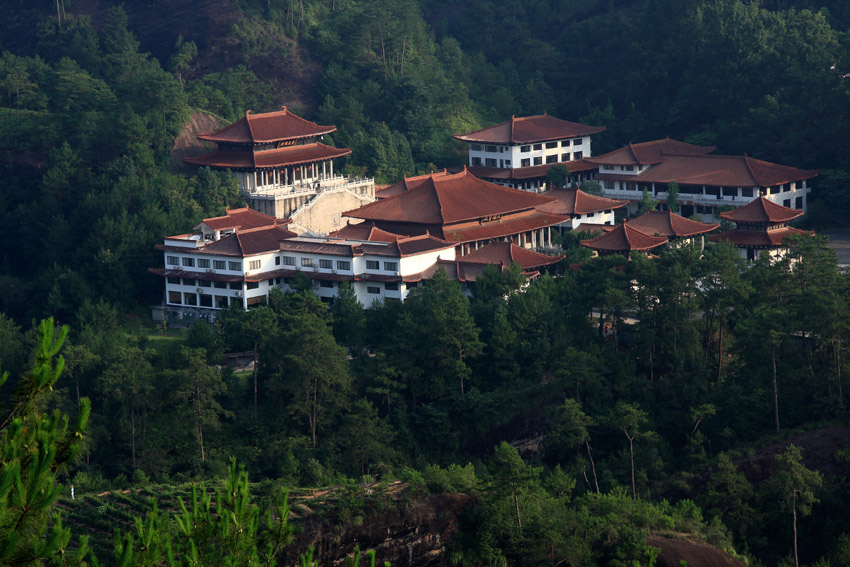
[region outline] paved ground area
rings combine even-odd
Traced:
[[[850,266],[850,229],[839,229],[821,232],[821,233],[829,237],[829,246],[837,251],[838,257],[839,265],[846,266]]]

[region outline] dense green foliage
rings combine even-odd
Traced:
[[[796,451],[785,451],[770,479],[743,476],[747,452],[802,430],[847,422],[845,386],[850,286],[819,239],[798,239],[789,262],[744,267],[730,248],[669,249],[656,261],[599,258],[557,278],[543,277],[517,293],[522,274],[487,270],[469,302],[457,284],[439,276],[416,290],[405,304],[387,303],[363,311],[348,289],[329,310],[308,291],[272,295],[266,306],[225,313],[213,328],[200,323],[187,331],[149,331],[126,316],[135,306],[154,302],[162,283],[145,271],[160,262],[152,244],[238,202],[235,181],[205,169],[186,176],[174,172],[170,145],[195,109],[229,120],[289,102],[285,88],[256,74],[274,60],[308,60],[322,71],[300,114],[339,127],[331,141],[354,150],[344,167],[382,182],[464,162],[463,147],[450,136],[519,116],[543,112],[608,128],[594,143],[596,154],[620,145],[668,135],[794,166],[823,169],[814,193],[812,223],[844,223],[848,217],[850,98],[850,11],[843,1],[788,0],[779,4],[739,0],[491,1],[238,0],[242,12],[228,39],[235,47],[229,69],[197,65],[205,55],[200,38],[175,38],[173,54],[162,62],[143,52],[122,10],[106,2],[97,22],[69,11],[62,24],[45,12],[34,53],[1,52],[0,69],[3,179],[0,186],[0,362],[13,378],[0,392],[6,422],[1,425],[0,557],[54,556],[68,545],[68,531],[49,517],[60,472],[82,493],[132,486],[230,477],[245,501],[244,478],[230,469],[233,455],[256,477],[307,487],[399,476],[428,491],[461,490],[477,495],[451,552],[460,564],[649,564],[652,553],[643,538],[647,532],[684,531],[771,565],[792,561],[795,547],[803,564],[845,565],[850,554],[847,476],[820,477],[804,467]],[[66,381],[50,391],[63,363],[49,362],[62,341],[25,322],[52,315],[72,328],[63,352]],[[81,447],[61,417],[44,408],[86,415],[92,407],[84,462],[72,460]],[[223,352],[255,352],[253,369],[237,372],[219,365]],[[542,440],[538,449],[520,455],[503,441]],[[248,528],[263,537],[254,508],[243,508]],[[567,234],[569,262],[586,260]],[[191,522],[221,534],[215,517]],[[122,548],[159,521],[151,517]],[[185,551],[198,534],[183,530]],[[832,460],[846,464],[846,446]]]

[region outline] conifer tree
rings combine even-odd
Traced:
[[[55,328],[52,318],[41,322],[32,359],[32,367],[19,382],[16,392],[0,425],[0,533],[0,565],[34,565],[47,564],[84,566],[88,550],[86,537],[81,537],[78,549],[73,552],[67,549],[71,536],[70,529],[63,527],[59,513],[53,513],[53,506],[59,496],[56,475],[78,456],[83,444],[83,433],[88,421],[90,405],[87,399],[82,399],[76,423],[70,428],[68,418],[57,411],[48,414],[45,407],[47,397],[64,369],[64,358],[58,354],[68,334],[68,327]],[[4,372],[0,374],[0,387],[7,381],[9,374]]]

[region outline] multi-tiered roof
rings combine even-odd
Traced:
[[[335,148],[317,141],[324,135],[336,131],[336,126],[322,126],[300,117],[283,107],[280,111],[258,114],[247,111],[243,118],[217,131],[198,135],[198,139],[217,143],[218,149],[202,156],[185,158],[186,163],[223,169],[245,170],[266,169],[315,163],[329,160],[351,154],[351,150],[347,148]]]

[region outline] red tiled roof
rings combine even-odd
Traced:
[[[524,144],[584,136],[599,133],[605,130],[605,127],[595,127],[562,120],[546,114],[519,118],[513,117],[509,121],[466,134],[453,136],[459,140],[469,142],[493,143],[500,144]]]
[[[483,181],[466,171],[455,174],[432,174],[408,190],[397,195],[368,204],[343,214],[349,217],[370,220],[436,225],[452,223],[526,210],[551,201],[549,198]]]
[[[198,135],[198,139],[216,142],[250,144],[256,144],[318,136],[336,131],[336,126],[321,126],[295,115],[284,106],[280,111],[258,114],[252,114],[247,110],[245,117],[217,131]]]
[[[578,189],[553,189],[541,194],[548,197],[552,197],[556,200],[551,203],[539,206],[538,209],[548,212],[567,215],[579,215],[620,208],[628,204],[629,200],[618,200],[592,195]]]
[[[196,230],[203,224],[212,230],[245,229],[267,226],[290,224],[291,219],[277,219],[276,217],[259,212],[248,207],[234,209],[228,209],[225,216],[216,217],[205,219],[194,228]]]
[[[376,198],[381,199],[397,195],[423,184],[433,177],[442,177],[448,175],[448,171],[444,169],[441,171],[435,172],[431,174],[427,174],[419,176],[407,177],[379,191],[376,188]],[[464,170],[459,169],[453,173],[458,173]]]
[[[298,236],[296,234],[279,226],[267,226],[240,230],[217,241],[212,242],[197,251],[205,253],[234,256],[246,256],[274,252],[280,249],[280,241]]]
[[[187,157],[183,160],[190,164],[217,168],[246,169],[270,168],[288,166],[325,161],[351,154],[351,150],[347,148],[337,148],[318,143],[290,146],[268,150],[256,151],[216,150],[198,157]]]
[[[798,234],[810,234],[809,231],[802,230],[791,227],[782,227],[782,228],[771,230],[748,230],[736,229],[710,236],[711,240],[718,242],[723,241],[728,241],[740,247],[761,248],[774,248],[782,246],[783,239],[788,236]]]
[[[443,226],[443,238],[448,241],[457,243],[472,242],[505,237],[533,230],[556,225],[566,221],[567,217],[536,210],[518,215],[499,221],[464,227]]]
[[[595,164],[620,165],[648,165],[661,163],[669,154],[686,155],[704,155],[712,152],[717,148],[712,146],[699,146],[668,138],[628,145],[603,155],[584,158],[588,162]]]
[[[661,236],[653,236],[645,233],[625,223],[622,223],[612,230],[594,239],[581,242],[581,245],[591,248],[598,251],[617,252],[621,252],[640,251],[652,249],[668,242],[668,238]]]
[[[491,179],[508,180],[525,180],[545,177],[550,168],[557,165],[563,165],[572,173],[577,173],[587,171],[596,170],[598,166],[583,159],[578,160],[533,166],[516,168],[500,168],[481,166],[470,166],[469,171],[478,177]]]
[[[549,265],[556,263],[564,257],[563,255],[552,256],[532,251],[516,245],[511,242],[494,242],[461,257],[456,260],[463,263],[489,264],[507,266],[517,262],[524,270]]]
[[[793,209],[782,206],[774,202],[767,197],[761,196],[746,205],[728,212],[720,213],[721,218],[743,223],[775,223],[786,222],[797,218],[803,215],[805,211]]]
[[[719,223],[708,224],[689,219],[669,211],[649,211],[628,222],[629,225],[645,233],[663,236],[668,238],[679,237],[688,237],[707,233],[719,227]]]
[[[700,155],[665,155],[662,162],[637,175],[629,175],[602,173],[598,176],[598,180],[625,179],[632,181],[648,183],[667,183],[675,181],[680,184],[737,187],[766,187],[791,182],[800,181],[814,177],[819,173],[815,170],[803,170],[796,168],[767,162],[746,156]]]
[[[381,241],[390,242],[400,235],[377,228],[373,222],[361,222],[353,225],[350,221],[344,227],[328,234],[328,237],[352,240],[373,241]]]

